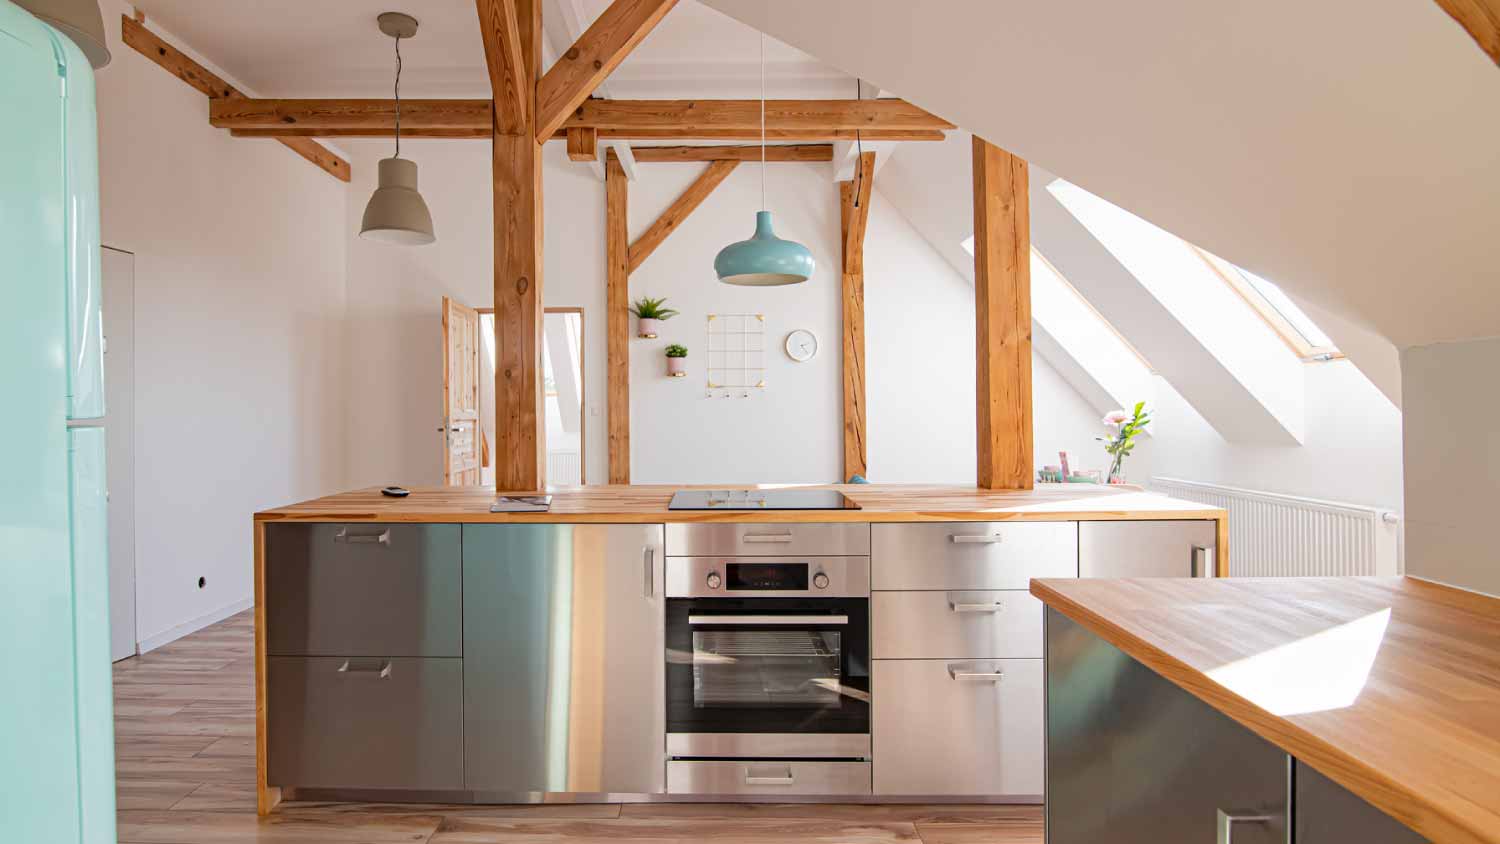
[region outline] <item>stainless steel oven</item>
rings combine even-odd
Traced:
[[[868,780],[849,775],[849,765],[810,766],[807,762],[864,762],[870,755],[870,704],[869,562],[867,557],[668,557],[666,561],[666,717],[669,790],[697,793],[700,788],[723,789],[722,760],[743,760],[746,774],[731,793],[747,793],[740,785],[782,788],[788,793],[868,793]],[[773,777],[763,771],[766,759],[784,763]],[[837,785],[824,781],[837,769]]]

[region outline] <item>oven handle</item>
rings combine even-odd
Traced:
[[[818,626],[847,625],[849,621],[848,615],[688,615],[689,626],[769,625],[814,625]]]

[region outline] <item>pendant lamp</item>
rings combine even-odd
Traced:
[[[17,0],[17,4],[70,38],[81,50],[96,70],[109,64],[111,56],[107,48],[102,14],[97,0]]]
[[[815,262],[811,252],[802,244],[777,237],[773,229],[770,211],[765,210],[765,151],[766,141],[765,118],[765,74],[764,37],[762,33],[760,42],[762,155],[761,166],[761,210],[757,211],[755,232],[750,239],[728,245],[719,252],[714,261],[715,272],[722,283],[744,286],[778,286],[805,282],[814,272]]]
[[[418,26],[416,19],[402,13],[386,12],[377,17],[381,31],[395,40],[396,60],[395,99],[395,155],[378,163],[378,186],[369,200],[363,214],[360,237],[404,245],[425,245],[435,241],[433,222],[428,208],[418,189],[418,175],[416,162],[400,158],[400,112],[399,83],[401,71],[400,39],[414,37]]]

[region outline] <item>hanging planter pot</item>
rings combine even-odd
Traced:
[[[686,347],[677,344],[673,344],[668,346],[665,352],[667,361],[667,374],[671,377],[686,377],[687,373],[686,363],[687,351]]]
[[[659,335],[660,328],[662,322],[678,314],[677,310],[665,307],[666,298],[653,299],[649,297],[643,297],[631,305],[630,312],[637,317],[637,337],[644,339],[656,339]]]

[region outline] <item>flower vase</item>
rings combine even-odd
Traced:
[[[1123,472],[1123,455],[1116,455],[1113,460],[1110,466],[1106,483],[1113,485],[1126,484]]]

